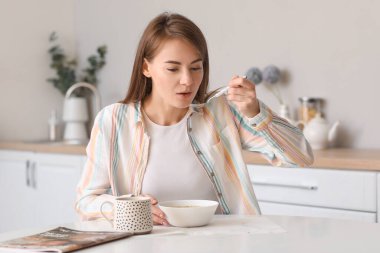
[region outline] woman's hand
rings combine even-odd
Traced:
[[[260,112],[259,103],[256,96],[255,84],[248,80],[248,79],[237,76],[234,76],[228,84],[229,88],[228,90],[227,99],[235,104],[239,111],[244,115],[249,118],[256,116]]]
[[[157,206],[158,202],[157,199],[152,196],[148,194],[146,194],[142,196],[149,197],[151,201],[152,207],[151,212],[152,210],[152,216],[154,225],[169,225],[168,221],[166,220],[166,216],[164,212]]]

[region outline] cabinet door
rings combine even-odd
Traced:
[[[281,168],[269,166],[249,165],[248,168],[256,195],[259,201],[264,201],[278,203],[283,203],[299,205],[326,207],[336,209],[354,210],[368,212],[377,212],[376,187],[376,172],[364,171],[323,169],[309,168]]]
[[[31,163],[30,159],[32,154],[28,152],[4,151],[0,151],[0,228],[0,232],[2,232],[19,229],[25,227],[30,226],[30,222],[34,220],[34,214],[28,208],[31,203],[30,193],[31,181]]]
[[[380,173],[377,173],[377,222],[380,223]]]
[[[40,225],[55,225],[77,221],[77,215],[74,208],[76,196],[76,185],[78,184],[81,174],[84,156],[72,155],[42,154],[37,154],[35,158],[36,165],[33,173],[35,177],[33,181],[33,186],[36,190],[34,208],[38,213],[43,214],[37,217],[38,222]]]

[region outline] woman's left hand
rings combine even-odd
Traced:
[[[239,111],[244,115],[249,118],[256,116],[260,112],[259,103],[256,96],[255,84],[245,78],[237,76],[234,76],[230,81],[228,85],[229,87],[227,97],[228,100],[235,104]]]

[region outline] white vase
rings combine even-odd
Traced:
[[[86,98],[82,97],[68,97],[70,98],[65,98],[64,103],[63,120],[65,123],[64,137],[63,137],[66,142],[75,143],[85,143],[88,141],[88,137],[86,127],[86,123],[89,118]]]

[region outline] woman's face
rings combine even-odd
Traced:
[[[175,38],[177,39],[171,39],[165,42],[161,46],[157,55],[150,61],[145,60],[144,65],[144,70],[143,74],[148,77],[152,78],[152,87],[151,100],[164,106],[179,108],[188,108],[196,95],[203,78],[203,63],[200,55],[197,49],[191,44],[184,40]]]

